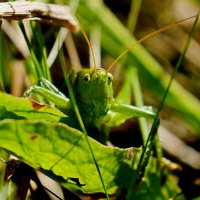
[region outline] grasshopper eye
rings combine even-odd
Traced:
[[[88,74],[85,74],[83,79],[85,80],[83,81],[89,82],[90,80],[90,74],[86,73]]]
[[[108,84],[109,84],[113,81],[113,77],[112,74],[108,73]]]

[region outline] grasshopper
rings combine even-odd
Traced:
[[[136,117],[142,117],[146,118],[155,119],[156,114],[150,110],[148,105],[140,108],[135,106],[131,105],[124,104],[116,101],[113,94],[113,88],[112,84],[113,80],[113,76],[110,72],[116,62],[120,59],[126,54],[133,48],[144,41],[153,36],[159,33],[167,30],[172,28],[178,24],[193,17],[191,17],[178,22],[161,28],[144,37],[127,48],[120,54],[108,68],[107,70],[101,67],[97,67],[93,50],[87,36],[82,28],[80,28],[87,42],[93,58],[94,66],[93,68],[83,68],[76,73],[73,79],[72,85],[76,103],[77,103],[79,109],[84,122],[88,126],[92,123],[103,119],[108,115],[112,113],[112,115],[119,113],[127,118]],[[62,93],[53,85],[47,80],[41,77],[40,82],[43,87],[36,85],[32,86],[25,91],[24,96],[29,97],[31,93],[35,93],[40,95],[54,104],[67,114],[72,113],[73,108],[71,100]],[[105,118],[107,119],[110,117]]]

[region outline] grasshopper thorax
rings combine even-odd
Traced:
[[[113,93],[112,82],[113,76],[102,68],[99,68],[95,69],[81,69],[77,74],[74,84],[74,91],[77,104],[84,120],[85,121],[90,122],[98,118],[105,116],[110,108],[112,100],[113,100]]]

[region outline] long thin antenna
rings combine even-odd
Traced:
[[[154,31],[151,33],[143,37],[139,40],[135,42],[120,53],[120,54],[113,62],[108,68],[106,71],[106,72],[110,72],[114,65],[128,52],[134,47],[143,42],[149,38],[155,35],[157,35],[157,34],[170,29],[178,25],[179,24],[184,22],[188,20],[196,17],[198,15],[194,15],[194,16],[189,17],[177,22],[170,24],[155,31]]]
[[[89,40],[84,30],[79,23],[80,30],[82,33],[87,43],[91,53],[93,59],[94,67],[95,72],[97,68],[96,61],[94,54],[94,52]]]

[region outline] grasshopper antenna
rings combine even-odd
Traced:
[[[87,43],[91,53],[93,61],[94,67],[94,71],[98,70],[97,69],[96,60],[95,58],[93,49],[87,36],[84,30],[79,23],[80,30],[82,33]]]
[[[198,13],[197,15],[192,16],[184,19],[177,22],[175,22],[159,29],[155,31],[154,31],[147,35],[143,37],[139,40],[135,42],[120,53],[120,54],[113,62],[108,68],[106,71],[107,73],[110,72],[114,65],[127,53],[133,48],[139,44],[140,44],[149,38],[158,34],[159,33],[163,32],[172,28],[184,22],[193,18],[197,17]]]

